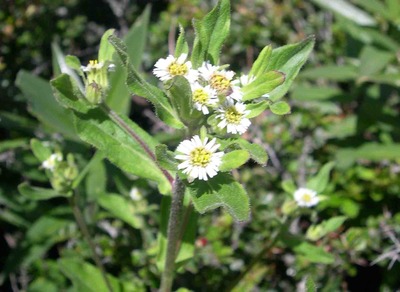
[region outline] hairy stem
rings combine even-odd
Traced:
[[[181,234],[181,215],[183,207],[183,201],[185,189],[184,183],[176,176],[173,186],[172,200],[170,210],[167,233],[167,250],[163,273],[162,272],[160,291],[163,292],[170,292],[172,288],[174,274],[175,260],[178,252],[177,247]]]
[[[74,194],[70,199],[70,204],[72,208],[75,219],[85,239],[89,245],[93,258],[94,262],[101,272],[104,281],[107,287],[109,292],[113,292],[112,286],[111,285],[107,277],[105,269],[103,265],[99,256],[97,255],[96,250],[96,246],[91,237],[86,223],[84,219],[83,215],[76,201],[76,195]]]
[[[167,179],[172,185],[173,179],[173,177],[164,169],[159,166],[156,159],[155,155],[148,146],[135,132],[128,124],[126,124],[124,120],[119,117],[117,113],[116,113],[105,104],[102,104],[101,107],[106,114],[123,129],[135,140],[137,141],[144,150],[149,156],[152,159],[156,162],[159,168]]]

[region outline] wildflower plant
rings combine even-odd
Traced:
[[[223,44],[229,33],[230,17],[230,0],[221,0],[214,9],[202,19],[193,21],[195,36],[193,43],[189,45],[182,26],[176,42],[175,51],[155,63],[152,73],[158,78],[159,84],[150,84],[132,63],[125,43],[110,30],[103,35],[97,59],[84,66],[76,56],[66,56],[65,63],[77,72],[80,78],[73,74],[62,73],[50,82],[57,101],[70,111],[76,132],[80,139],[95,147],[101,155],[124,171],[156,183],[159,191],[164,196],[161,208],[161,218],[162,224],[159,236],[158,267],[162,272],[161,291],[171,291],[175,264],[179,264],[193,256],[196,216],[191,210],[191,205],[200,214],[222,207],[237,221],[245,221],[250,219],[250,200],[245,189],[235,178],[231,172],[243,165],[250,159],[262,165],[267,163],[268,157],[264,147],[251,142],[252,119],[269,109],[273,114],[284,115],[290,113],[290,106],[280,99],[286,94],[292,82],[307,59],[314,45],[313,36],[299,43],[274,49],[270,45],[264,48],[248,72],[233,72],[228,64],[220,64],[220,57]],[[158,118],[167,125],[176,130],[176,134],[181,137],[172,147],[162,144],[126,116],[115,111],[106,99],[113,89],[112,73],[122,67],[126,72],[126,85],[130,93],[141,97],[152,103]],[[62,162],[57,154],[41,155],[44,169],[55,174],[62,163],[68,169],[74,169],[73,176],[64,175],[64,189],[57,187],[58,193],[65,193],[69,196],[84,175],[84,170],[78,175],[72,159]],[[191,224],[183,224],[183,211]],[[24,186],[27,193],[29,186]],[[246,133],[246,138],[240,136]]]

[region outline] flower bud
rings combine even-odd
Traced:
[[[112,70],[115,66],[112,64],[101,62],[100,63],[96,60],[91,60],[87,66],[82,66],[81,68],[86,75],[85,85],[86,95],[87,100],[92,104],[99,104],[103,102],[109,87],[108,72],[110,67]]]

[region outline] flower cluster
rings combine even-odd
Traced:
[[[242,134],[246,132],[251,123],[247,116],[250,112],[242,101],[243,94],[240,88],[254,81],[254,78],[244,75],[234,80],[235,72],[213,65],[208,62],[204,62],[199,68],[193,69],[190,61],[187,61],[187,54],[183,54],[176,58],[170,54],[166,59],[161,59],[156,62],[153,72],[161,81],[166,82],[177,76],[182,76],[186,78],[190,84],[192,92],[192,100],[195,109],[203,113],[204,115],[215,114],[218,121],[217,127],[221,129],[226,129],[226,133],[237,134]]]

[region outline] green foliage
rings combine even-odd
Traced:
[[[243,100],[245,101],[254,99],[269,93],[282,84],[285,80],[285,75],[278,71],[270,71],[261,75],[254,81],[249,84],[243,88]]]
[[[0,173],[0,226],[6,231],[0,278],[1,290],[10,290],[13,284],[26,291],[107,290],[99,269],[94,264],[89,246],[73,219],[73,211],[67,204],[74,198],[82,213],[114,290],[131,291],[157,290],[165,261],[171,182],[178,164],[173,151],[179,142],[198,133],[202,139],[215,137],[225,155],[220,170],[226,171],[207,181],[188,182],[181,222],[183,226],[174,287],[183,291],[207,289],[224,291],[293,290],[304,285],[307,291],[338,291],[345,287],[356,291],[348,279],[358,274],[359,263],[372,263],[382,274],[379,290],[390,291],[398,288],[399,264],[386,255],[396,247],[391,238],[399,237],[399,141],[398,112],[400,71],[396,55],[400,47],[398,40],[399,6],[396,0],[378,1],[220,1],[215,9],[204,18],[213,3],[181,0],[171,2],[165,7],[153,4],[153,9],[119,3],[111,9],[106,2],[87,8],[78,1],[45,0],[27,5],[17,2],[0,10],[1,29],[0,60],[1,84],[5,97],[0,115]],[[189,85],[185,78],[176,77],[159,90],[150,72],[156,60],[169,52],[176,56],[187,52],[196,69],[205,59],[216,65],[228,64],[238,77],[247,72],[256,79],[246,87],[245,103],[252,125],[241,138],[223,134],[210,127],[215,116],[205,117],[194,109]],[[108,75],[110,86],[105,102],[116,114],[92,106],[86,101],[81,79],[84,75],[80,67],[95,57],[100,42],[99,60],[111,60],[117,67]],[[60,186],[69,191],[55,191],[54,172],[41,166],[53,153],[64,153],[63,168],[74,167],[73,178]],[[313,208],[299,207],[292,197],[295,191],[303,186],[316,190],[321,201]],[[130,128],[148,145],[156,160],[129,133]],[[107,27],[114,27],[119,41],[109,31],[100,38]],[[306,36],[316,34],[318,41],[314,46],[313,36],[301,42]],[[196,18],[194,30],[189,29],[191,18]],[[152,114],[153,106],[162,121]],[[182,24],[177,32],[173,23]],[[178,33],[174,52],[173,38]],[[54,91],[47,81],[51,77]],[[102,24],[96,15],[102,15]]]
[[[68,197],[72,195],[70,194],[65,194],[59,193],[53,189],[49,189],[37,187],[33,187],[27,184],[28,183],[23,183],[18,186],[18,191],[24,196],[31,200],[45,200],[57,197]]]
[[[220,174],[215,177],[210,179],[205,183],[194,182],[188,185],[187,189],[193,201],[194,206],[198,212],[203,213],[219,207],[224,207],[237,221],[245,221],[249,219],[250,211],[249,200],[247,195],[245,189],[228,174]]]
[[[117,194],[102,194],[96,199],[101,207],[107,210],[116,218],[118,218],[125,222],[134,228],[138,229],[143,228],[142,218],[135,213],[135,208],[128,199],[121,196]]]
[[[200,66],[202,62],[208,60],[215,64],[219,64],[219,56],[224,42],[229,33],[230,23],[230,0],[220,0],[213,10],[208,13],[202,20],[194,20],[193,24],[195,31],[196,37],[194,41],[192,56],[191,60],[195,67]]]

